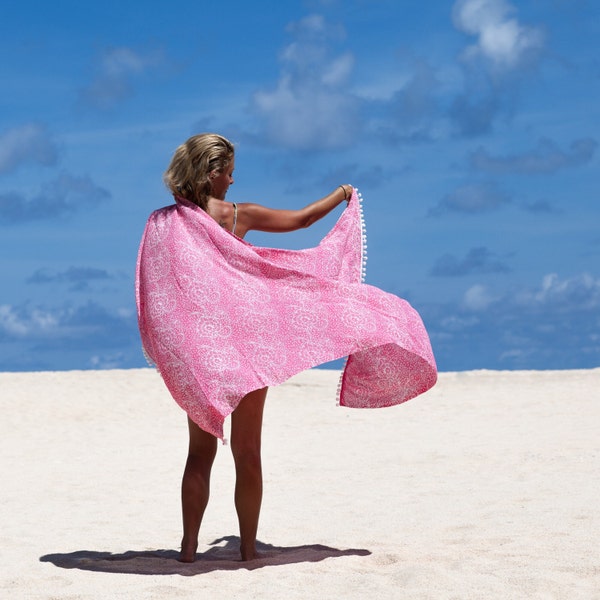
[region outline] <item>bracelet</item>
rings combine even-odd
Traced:
[[[339,185],[338,187],[342,189],[344,194],[344,200],[348,201],[348,199],[346,189],[343,185]]]

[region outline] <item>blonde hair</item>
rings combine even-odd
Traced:
[[[221,173],[229,166],[234,156],[234,145],[225,138],[215,133],[203,133],[191,137],[176,149],[170,164],[163,177],[164,182],[175,197],[182,197],[196,204],[205,210],[212,188],[210,177],[212,172]]]

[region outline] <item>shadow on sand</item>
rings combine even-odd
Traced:
[[[196,555],[196,562],[187,564],[176,561],[179,554],[176,550],[154,550],[138,551],[132,550],[118,554],[107,552],[82,550],[68,553],[48,554],[40,557],[40,562],[49,562],[60,568],[116,573],[151,575],[166,575],[177,574],[187,576],[197,575],[219,570],[236,570],[240,569],[253,570],[266,567],[306,562],[318,562],[328,558],[351,556],[369,556],[371,551],[363,549],[350,549],[342,550],[318,544],[286,547],[275,546],[257,541],[257,548],[263,557],[249,562],[242,562],[239,558],[239,536],[226,536],[211,543],[212,548]]]

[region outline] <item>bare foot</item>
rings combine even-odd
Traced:
[[[178,561],[185,563],[191,563],[195,562],[196,557],[197,543],[188,543],[182,540],[181,549]]]
[[[264,557],[263,553],[258,552],[255,547],[247,548],[240,547],[241,559],[243,561],[250,561],[260,559]]]

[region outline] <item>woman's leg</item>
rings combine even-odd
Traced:
[[[240,548],[242,560],[251,560],[257,557],[256,548],[256,539],[262,495],[261,438],[263,409],[268,388],[263,388],[252,392],[246,395],[232,414],[231,425],[231,445],[236,471],[235,504],[239,522],[240,534]]]
[[[210,474],[217,448],[217,438],[203,430],[188,417],[189,439],[189,450],[181,487],[183,527],[183,534],[179,561],[184,562],[194,562],[198,543],[198,535],[203,515],[209,498],[210,480]]]

